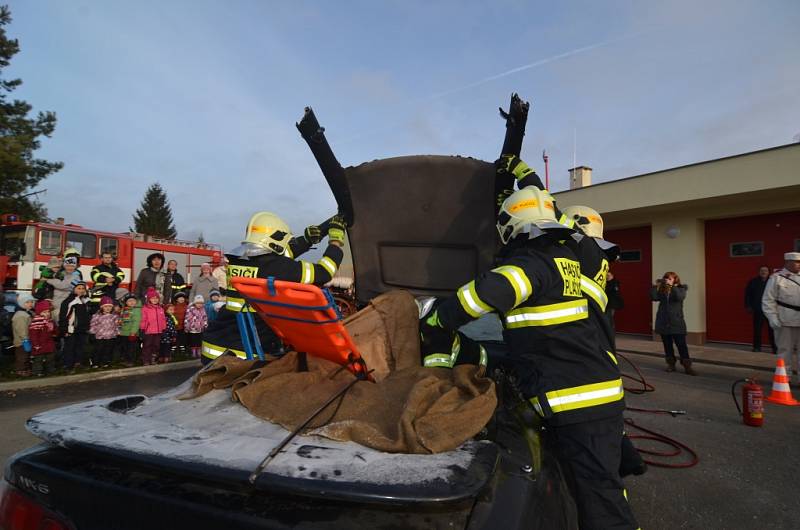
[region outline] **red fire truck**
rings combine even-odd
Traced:
[[[90,274],[92,267],[100,263],[101,252],[110,252],[115,256],[117,264],[125,273],[125,280],[120,286],[132,291],[135,287],[135,280],[139,270],[146,267],[146,259],[149,254],[159,252],[165,255],[166,260],[175,259],[178,264],[178,270],[190,284],[194,275],[199,275],[199,265],[204,262],[219,263],[222,255],[221,247],[212,244],[154,238],[136,233],[116,233],[95,230],[72,224],[66,224],[60,219],[55,223],[45,223],[19,220],[15,214],[0,215],[0,281],[5,291],[30,291],[34,283],[39,277],[39,268],[55,256],[62,256],[65,249],[74,248],[81,254],[80,269],[85,280],[91,285]]]

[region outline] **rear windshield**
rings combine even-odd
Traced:
[[[90,234],[75,232],[67,232],[67,248],[73,248],[79,252],[82,258],[96,258],[97,236]]]

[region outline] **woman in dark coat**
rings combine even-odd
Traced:
[[[153,253],[147,257],[147,267],[141,270],[136,281],[136,296],[144,304],[146,304],[145,294],[151,286],[160,294],[162,294],[164,283],[165,275],[162,269],[164,265],[164,255],[160,253]]]
[[[677,346],[681,361],[686,373],[690,375],[697,375],[693,369],[686,342],[687,328],[683,312],[683,304],[689,286],[682,284],[677,274],[673,272],[666,272],[661,279],[657,280],[655,285],[651,287],[650,294],[651,300],[659,303],[656,316],[655,331],[661,336],[664,347],[667,371],[671,372],[675,370],[676,359],[674,354],[673,343]]]
[[[178,271],[177,260],[169,260],[167,263],[167,267],[165,273],[162,295],[163,295],[162,300],[166,303],[172,303],[175,293],[180,292],[185,292],[187,287],[186,283],[182,275]]]

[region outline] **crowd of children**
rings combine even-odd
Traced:
[[[211,290],[208,302],[202,295],[195,295],[191,305],[187,305],[187,294],[182,291],[174,292],[172,301],[163,301],[161,295],[152,287],[147,290],[144,305],[133,294],[127,293],[117,302],[108,296],[103,296],[98,304],[90,304],[86,283],[76,275],[70,280],[69,293],[57,308],[49,299],[37,300],[27,294],[20,294],[17,300],[17,309],[12,319],[16,374],[23,377],[48,375],[56,371],[57,354],[64,371],[74,373],[77,367],[87,363],[94,368],[107,367],[118,360],[126,366],[133,366],[139,357],[143,365],[169,362],[176,353],[199,358],[203,333],[224,303],[218,290]],[[87,345],[92,343],[91,352],[87,352]]]

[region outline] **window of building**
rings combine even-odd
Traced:
[[[112,238],[100,237],[100,254],[108,252],[116,259],[118,255],[118,241],[116,238]]]
[[[41,230],[39,236],[39,242],[38,249],[39,253],[46,255],[59,255],[61,252],[62,234],[60,231],[50,230]]]
[[[763,256],[764,254],[763,250],[764,246],[763,242],[759,241],[753,242],[739,242],[730,244],[730,257],[740,257]]]
[[[97,237],[92,234],[73,232],[67,232],[67,238],[66,247],[76,249],[82,258],[96,258]]]
[[[624,262],[640,262],[642,257],[641,250],[624,250],[620,252],[619,261]]]

